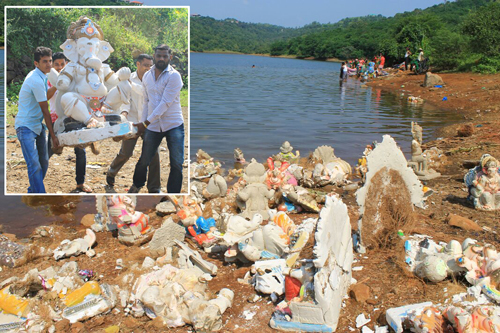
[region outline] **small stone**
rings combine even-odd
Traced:
[[[457,136],[460,137],[471,137],[474,132],[474,126],[471,124],[464,124],[458,128],[457,132]]]
[[[433,87],[436,85],[444,85],[444,82],[440,76],[436,74],[430,73],[432,72],[427,72],[425,75],[423,86],[426,87]]]
[[[156,263],[156,261],[150,257],[146,257],[143,262],[142,267],[142,269],[148,269],[154,267]]]
[[[355,285],[351,287],[350,294],[350,296],[356,300],[356,301],[361,303],[367,301],[371,296],[370,290],[368,286],[365,284],[361,283]]]
[[[450,214],[447,219],[449,225],[457,227],[465,230],[474,231],[481,231],[483,230],[478,224],[471,220],[454,214]]]
[[[95,222],[95,215],[93,214],[87,214],[82,218],[80,223],[86,227],[91,227]]]
[[[69,331],[70,327],[70,321],[67,319],[63,319],[55,323],[56,332],[65,332]]]
[[[366,303],[372,305],[377,305],[378,303],[378,301],[374,299],[368,299],[367,298]]]

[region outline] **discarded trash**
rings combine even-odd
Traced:
[[[408,316],[411,312],[416,310],[416,313],[421,313],[424,309],[426,307],[432,306],[432,302],[426,302],[422,303],[410,305],[407,305],[395,308],[388,309],[386,312],[386,319],[390,327],[397,333],[403,333],[403,328],[402,323]]]
[[[87,254],[90,257],[95,255],[95,252],[91,249],[97,239],[94,233],[91,229],[86,229],[86,236],[77,239],[72,241],[68,240],[64,240],[59,247],[54,250],[54,258],[57,260],[64,258],[73,256],[77,256],[83,253]]]
[[[356,317],[356,327],[359,328],[365,325],[371,321],[371,319],[370,318],[366,318],[364,312]]]

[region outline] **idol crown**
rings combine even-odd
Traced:
[[[103,34],[102,30],[99,25],[87,17],[81,16],[77,22],[72,22],[67,31],[67,38],[75,40],[82,37],[93,38],[97,38],[103,41]]]

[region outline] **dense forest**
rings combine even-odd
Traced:
[[[2,15],[0,15],[0,45],[4,45],[4,17],[3,12],[5,6],[81,6],[83,5],[81,0],[18,0],[0,0],[0,7],[2,10]],[[121,0],[86,0],[84,6],[121,6],[130,5],[129,3]]]
[[[66,32],[71,22],[77,21],[80,16],[87,16],[99,24],[104,33],[104,37],[115,50],[106,61],[114,70],[127,65],[132,71],[136,69],[134,59],[141,53],[153,54],[154,47],[167,41],[174,52],[175,59],[171,62],[181,72],[187,88],[188,34],[188,10],[183,8],[158,8],[142,7],[137,9],[123,8],[7,8],[7,81],[12,83],[8,91],[9,99],[16,96],[21,82],[25,76],[33,67],[32,51],[37,47],[41,45],[51,48],[54,52],[61,51],[60,46],[66,39]]]
[[[192,17],[191,22],[191,50],[196,51],[230,51],[248,53],[268,53],[275,56],[288,55],[303,58],[312,57],[318,59],[335,58],[344,59],[372,57],[382,51],[389,65],[403,61],[405,47],[409,46],[414,53],[421,47],[430,59],[434,69],[462,71],[469,70],[486,73],[494,73],[500,70],[500,42],[500,4],[498,0],[457,0],[449,1],[421,10],[397,14],[393,17],[373,16],[348,18],[332,24],[313,23],[301,28],[286,28],[265,24],[255,24],[240,22],[235,19],[217,20],[207,17]]]
[[[301,28],[289,28],[268,24],[246,23],[233,18],[228,18],[224,20],[215,20],[214,18],[203,16],[191,17],[191,43],[190,41],[191,50],[196,52],[213,51],[251,53],[269,53],[271,43],[277,41],[285,41],[291,38],[301,36],[307,34],[321,32],[329,29],[329,25],[321,24],[314,22]]]

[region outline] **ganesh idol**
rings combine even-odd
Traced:
[[[129,103],[133,87],[129,80],[131,72],[129,68],[123,67],[115,73],[108,64],[103,63],[114,50],[108,42],[104,40],[104,34],[98,24],[87,17],[81,16],[77,22],[72,22],[67,31],[67,39],[60,47],[65,55],[70,61],[59,75],[53,68],[48,76],[51,83],[56,86],[59,92],[56,99],[56,107],[58,118],[54,126],[56,133],[64,132],[64,119],[70,117],[79,122],[85,124],[87,128],[102,127],[102,114],[119,114],[121,105]]]

